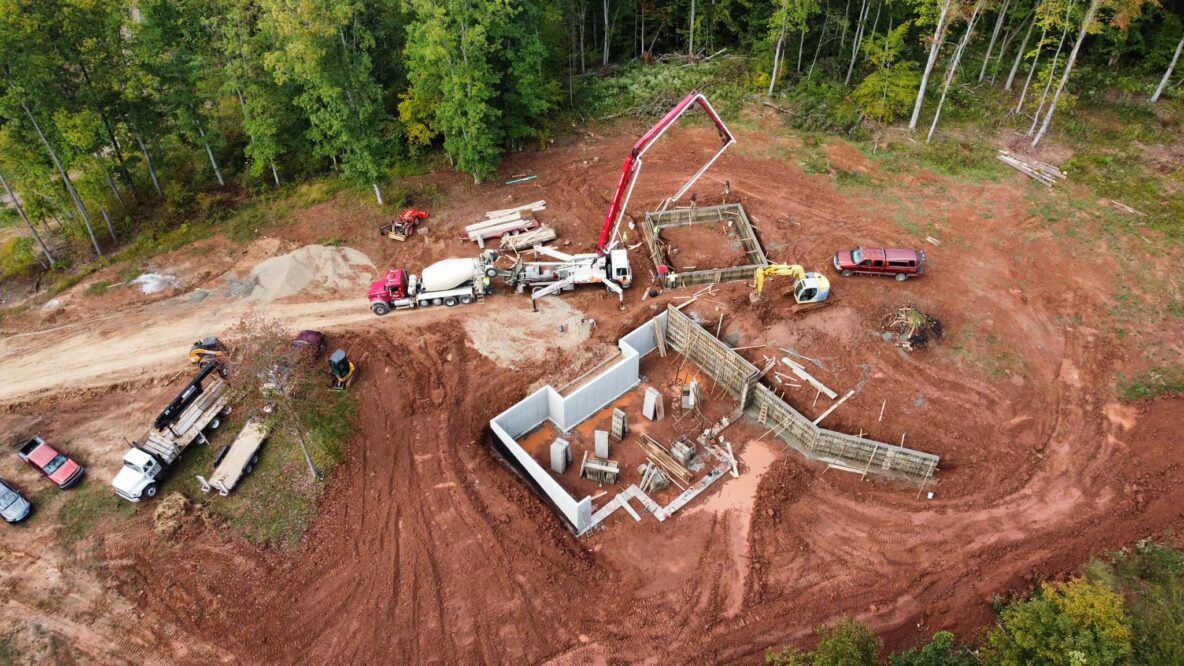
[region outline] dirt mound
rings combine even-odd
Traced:
[[[184,517],[189,507],[189,502],[180,492],[173,492],[163,499],[153,513],[153,522],[156,533],[166,538],[171,537],[181,528]]]
[[[232,293],[243,290],[244,285],[250,285],[245,297],[253,301],[270,302],[298,295],[324,297],[358,295],[373,278],[376,272],[373,262],[363,253],[353,248],[316,245],[308,245],[283,255],[271,258],[257,264],[244,280],[230,286]]]

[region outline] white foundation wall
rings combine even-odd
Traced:
[[[654,321],[664,330],[667,314],[663,312],[620,339],[621,359],[565,397],[548,384],[492,419],[489,423],[494,434],[509,452],[522,471],[528,475],[580,535],[591,526],[591,497],[577,501],[517,442],[518,438],[550,420],[561,432],[568,432],[639,384],[640,358],[658,348]]]

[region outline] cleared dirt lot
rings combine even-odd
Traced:
[[[939,235],[926,277],[902,284],[873,278],[834,278],[837,305],[794,318],[778,295],[753,308],[741,283],[688,307],[713,324],[724,314],[721,336],[738,344],[790,348],[823,362],[816,375],[834,388],[859,392],[826,419],[827,426],[940,454],[943,464],[933,501],[908,486],[876,482],[813,465],[760,441],[739,452],[758,484],[722,484],[668,523],[619,521],[578,542],[484,444],[487,419],[545,381],[561,386],[605,358],[618,338],[678,294],[640,299],[651,278],[643,257],[633,257],[637,281],[621,314],[614,299],[593,288],[564,296],[565,306],[598,322],[582,344],[567,344],[556,323],[567,318],[532,315],[524,297],[504,292],[477,306],[374,319],[359,298],[300,303],[371,351],[359,383],[361,429],[324,494],[320,518],[293,553],[256,548],[194,516],[172,540],[152,535],[151,506],[59,557],[50,519],[5,534],[1,633],[26,626],[27,608],[83,657],[133,661],[152,653],[194,663],[216,657],[251,662],[468,662],[751,661],[772,645],[809,640],[812,627],[850,614],[868,623],[897,648],[949,627],[968,637],[991,616],[991,600],[1074,569],[1094,553],[1178,529],[1184,518],[1179,459],[1174,452],[1184,401],[1167,399],[1130,407],[1114,401],[1114,377],[1145,364],[1144,345],[1179,351],[1181,334],[1150,319],[1125,321],[1123,337],[1114,332],[1115,284],[1127,269],[1105,243],[1070,237],[1030,212],[1031,185],[1017,176],[977,184],[940,177],[882,175],[858,153],[844,158],[884,181],[878,187],[838,189],[827,175],[808,176],[781,155],[795,147],[750,131],[699,186],[701,204],[720,201],[725,178],[750,215],[769,257],[824,271],[834,249],[859,244],[916,245],[924,235]],[[106,484],[116,468],[120,427],[143,423],[171,390],[164,380],[184,372],[183,355],[196,329],[230,323],[238,312],[202,305],[171,316],[163,300],[94,323],[84,311],[61,328],[1,343],[0,374],[29,382],[65,354],[76,374],[5,394],[0,433],[39,429],[93,458],[91,483]],[[574,250],[590,249],[632,132],[623,128],[510,160],[505,173],[537,172],[538,180],[510,187],[441,179],[442,198],[425,235],[400,246],[376,238],[378,219],[338,201],[319,205],[279,232],[292,246],[314,242],[334,230],[381,268],[398,263],[414,269],[438,258],[473,254],[454,234],[484,210],[545,197],[547,218]],[[676,149],[664,145],[651,152],[634,201],[654,203],[673,190],[711,148],[710,132],[690,127]],[[907,355],[876,336],[883,316],[908,301],[941,318],[947,335],[935,348]],[[482,321],[504,328],[510,307],[522,312],[513,345],[539,344],[547,354],[498,355],[471,339]],[[45,591],[21,576],[47,566],[60,586],[81,586],[80,595],[37,606]],[[1154,269],[1179,261],[1172,251],[1148,256],[1134,235],[1113,242]],[[810,393],[786,391],[786,399],[810,417],[827,408]],[[0,473],[35,489],[37,482],[5,455]],[[118,361],[77,356],[101,335]],[[119,628],[134,629],[136,650],[110,636]],[[757,442],[760,428],[730,440]]]

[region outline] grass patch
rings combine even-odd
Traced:
[[[285,429],[274,432],[262,451],[259,464],[252,475],[243,479],[230,496],[203,495],[194,479],[197,474],[208,475],[212,468],[213,459],[219,448],[230,444],[242,424],[237,417],[213,438],[210,446],[199,446],[187,453],[173,475],[180,491],[224,518],[231,527],[250,542],[284,548],[294,548],[317,516],[319,499],[331,474],[343,459],[346,441],[354,434],[357,402],[349,392],[333,393],[329,399],[303,405],[301,414],[310,453],[322,475],[319,481],[312,479],[295,433]]]
[[[0,244],[0,280],[29,274],[39,265],[34,248],[35,240],[30,237],[12,237]]]
[[[99,280],[89,285],[85,292],[89,296],[98,296],[104,294],[111,285],[111,282],[107,280]]]
[[[1178,366],[1161,366],[1138,373],[1130,377],[1120,376],[1117,389],[1120,398],[1124,401],[1131,402],[1156,398],[1162,396],[1177,396],[1184,395],[1184,367]]]
[[[423,186],[407,184],[402,184],[393,188],[386,198],[389,205],[396,209],[400,209],[410,206],[420,207],[438,204],[441,197],[438,186],[432,185]]]
[[[13,643],[13,636],[10,632],[10,634],[0,638],[0,665],[7,666],[17,664],[21,656],[21,652]]]
[[[65,545],[71,545],[86,537],[105,521],[122,522],[134,514],[135,505],[120,498],[107,486],[92,479],[86,479],[79,487],[64,492],[68,493],[68,498],[58,511],[58,519],[60,523],[59,538]]]
[[[1124,606],[1132,633],[1133,664],[1177,664],[1184,662],[1184,553],[1167,547],[1143,541],[1130,550],[1124,550],[1102,559],[1093,561],[1086,567],[1087,578],[1100,581],[1123,596]]]

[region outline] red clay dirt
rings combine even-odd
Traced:
[[[141,508],[119,538],[102,538],[97,577],[151,627],[139,641],[163,651],[180,631],[196,646],[175,661],[208,662],[208,646],[245,663],[557,662],[754,662],[772,646],[810,644],[813,627],[850,615],[870,624],[893,649],[916,644],[943,628],[970,638],[992,618],[991,599],[1021,593],[1043,577],[1067,575],[1097,553],[1177,530],[1184,519],[1184,494],[1175,447],[1184,401],[1176,398],[1125,406],[1114,401],[1114,377],[1144,364],[1130,339],[1142,333],[1178,349],[1180,334],[1129,321],[1127,339],[1111,331],[1112,286],[1122,266],[1026,214],[1029,185],[1020,175],[972,185],[923,174],[943,186],[912,189],[885,180],[876,188],[839,192],[827,175],[811,176],[761,150],[766,135],[741,131],[739,148],[725,156],[698,187],[701,203],[720,196],[725,178],[751,217],[770,258],[824,271],[834,249],[859,244],[916,246],[926,234],[939,236],[926,277],[901,284],[877,278],[832,278],[838,304],[794,317],[774,284],[764,305],[752,307],[744,284],[726,285],[687,308],[709,323],[724,315],[721,336],[740,346],[767,345],[742,352],[757,364],[785,348],[819,360],[810,371],[839,392],[858,391],[823,422],[826,426],[939,454],[943,459],[932,501],[914,487],[821,468],[789,450],[770,461],[770,438],[747,424],[730,435],[756,482],[721,483],[667,523],[621,520],[580,541],[485,444],[487,420],[544,382],[560,387],[600,360],[567,348],[514,367],[501,367],[472,348],[459,321],[525,297],[504,293],[466,313],[376,321],[354,328],[357,342],[373,350],[355,391],[361,400],[359,432],[323,496],[320,517],[294,552],[259,549],[193,518],[172,542],[151,536],[150,509]],[[382,265],[404,261],[412,267],[473,249],[452,237],[485,210],[546,198],[546,217],[573,251],[590,250],[635,128],[615,128],[539,153],[513,154],[502,173],[537,173],[537,181],[510,186],[445,177],[430,234],[397,246],[360,224],[341,230],[343,239]],[[591,287],[562,297],[598,324],[587,347],[603,349],[664,307],[674,293],[643,301],[650,279],[644,258],[634,252],[636,280],[621,314],[613,297]],[[674,190],[713,147],[711,131],[683,127],[677,149],[663,143],[649,155],[629,216]],[[877,335],[884,314],[909,302],[941,319],[947,336],[932,348],[907,355]],[[312,242],[336,219],[357,219],[331,201],[284,233],[297,242]],[[771,385],[806,416],[816,417],[829,405],[812,392]],[[97,415],[123,398],[97,395],[86,409]]]

